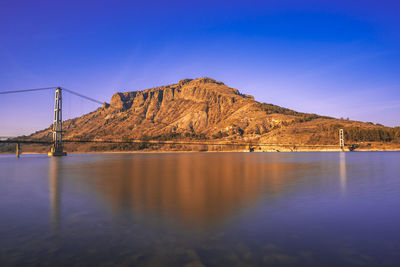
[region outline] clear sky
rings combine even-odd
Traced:
[[[276,104],[299,111],[372,122],[392,126],[400,126],[400,1],[339,0],[317,1],[298,0],[244,1],[117,1],[80,1],[2,0],[0,4],[0,91],[53,86],[62,86],[107,102],[116,91],[138,90],[174,83],[184,78],[211,77],[254,97],[259,101]],[[48,91],[18,95],[0,95],[0,136],[27,133],[50,126],[52,117],[53,96]],[[72,96],[64,96],[64,117],[69,118],[94,109],[96,105]]]

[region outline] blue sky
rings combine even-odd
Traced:
[[[53,86],[62,86],[91,96],[102,101],[109,101],[115,91],[139,90],[177,82],[182,78],[212,77],[255,97],[258,101],[276,104],[300,111],[396,126],[400,125],[400,4],[395,1],[293,1],[288,0],[272,1],[68,1],[16,1],[2,0],[0,4],[0,91]],[[49,126],[52,118],[53,97],[49,91],[19,95],[0,95],[0,135],[26,134]],[[96,105],[66,94],[64,100],[64,118],[70,118],[94,109]]]

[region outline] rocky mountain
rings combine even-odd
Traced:
[[[114,94],[111,99],[110,104],[104,103],[102,107],[88,114],[64,122],[65,139],[111,139],[120,138],[124,139],[183,140],[243,141],[257,143],[294,144],[338,144],[338,129],[345,129],[346,142],[357,143],[364,143],[378,147],[386,146],[397,147],[400,142],[400,128],[392,128],[374,124],[333,118],[312,114],[302,113],[270,104],[257,102],[252,96],[245,94],[218,81],[208,78],[184,79],[175,84],[140,91],[124,92]],[[36,138],[51,138],[51,128],[34,133],[31,137]]]

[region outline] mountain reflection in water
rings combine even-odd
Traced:
[[[184,154],[168,154],[160,155],[144,154],[134,155],[129,158],[120,159],[108,158],[90,163],[90,167],[76,166],[80,171],[79,176],[74,181],[88,190],[93,191],[110,207],[115,216],[129,212],[157,215],[165,219],[170,219],[187,226],[198,227],[212,226],[233,216],[242,210],[256,204],[260,197],[278,197],[298,184],[304,184],[304,180],[295,174],[303,169],[311,169],[313,163],[305,162],[283,162],[275,161],[273,156],[267,160],[250,155],[246,157],[241,154],[230,153],[223,157],[212,153]],[[59,163],[56,158],[50,162],[50,175],[52,218],[56,226],[59,219],[58,208],[59,202],[60,182],[57,178]]]

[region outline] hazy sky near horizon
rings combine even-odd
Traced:
[[[23,1],[1,0],[0,5],[0,91],[53,86],[62,86],[107,102],[116,91],[140,90],[173,83],[185,78],[211,77],[254,97],[257,101],[271,103],[299,111],[372,122],[392,126],[400,126],[400,24],[400,2],[359,0],[315,1],[276,0],[266,1],[120,1],[116,0],[102,1]],[[0,136],[26,134],[49,126],[52,120],[53,96],[50,91],[15,95],[0,95]],[[97,108],[95,104],[65,94],[64,101],[64,118],[74,117]]]

